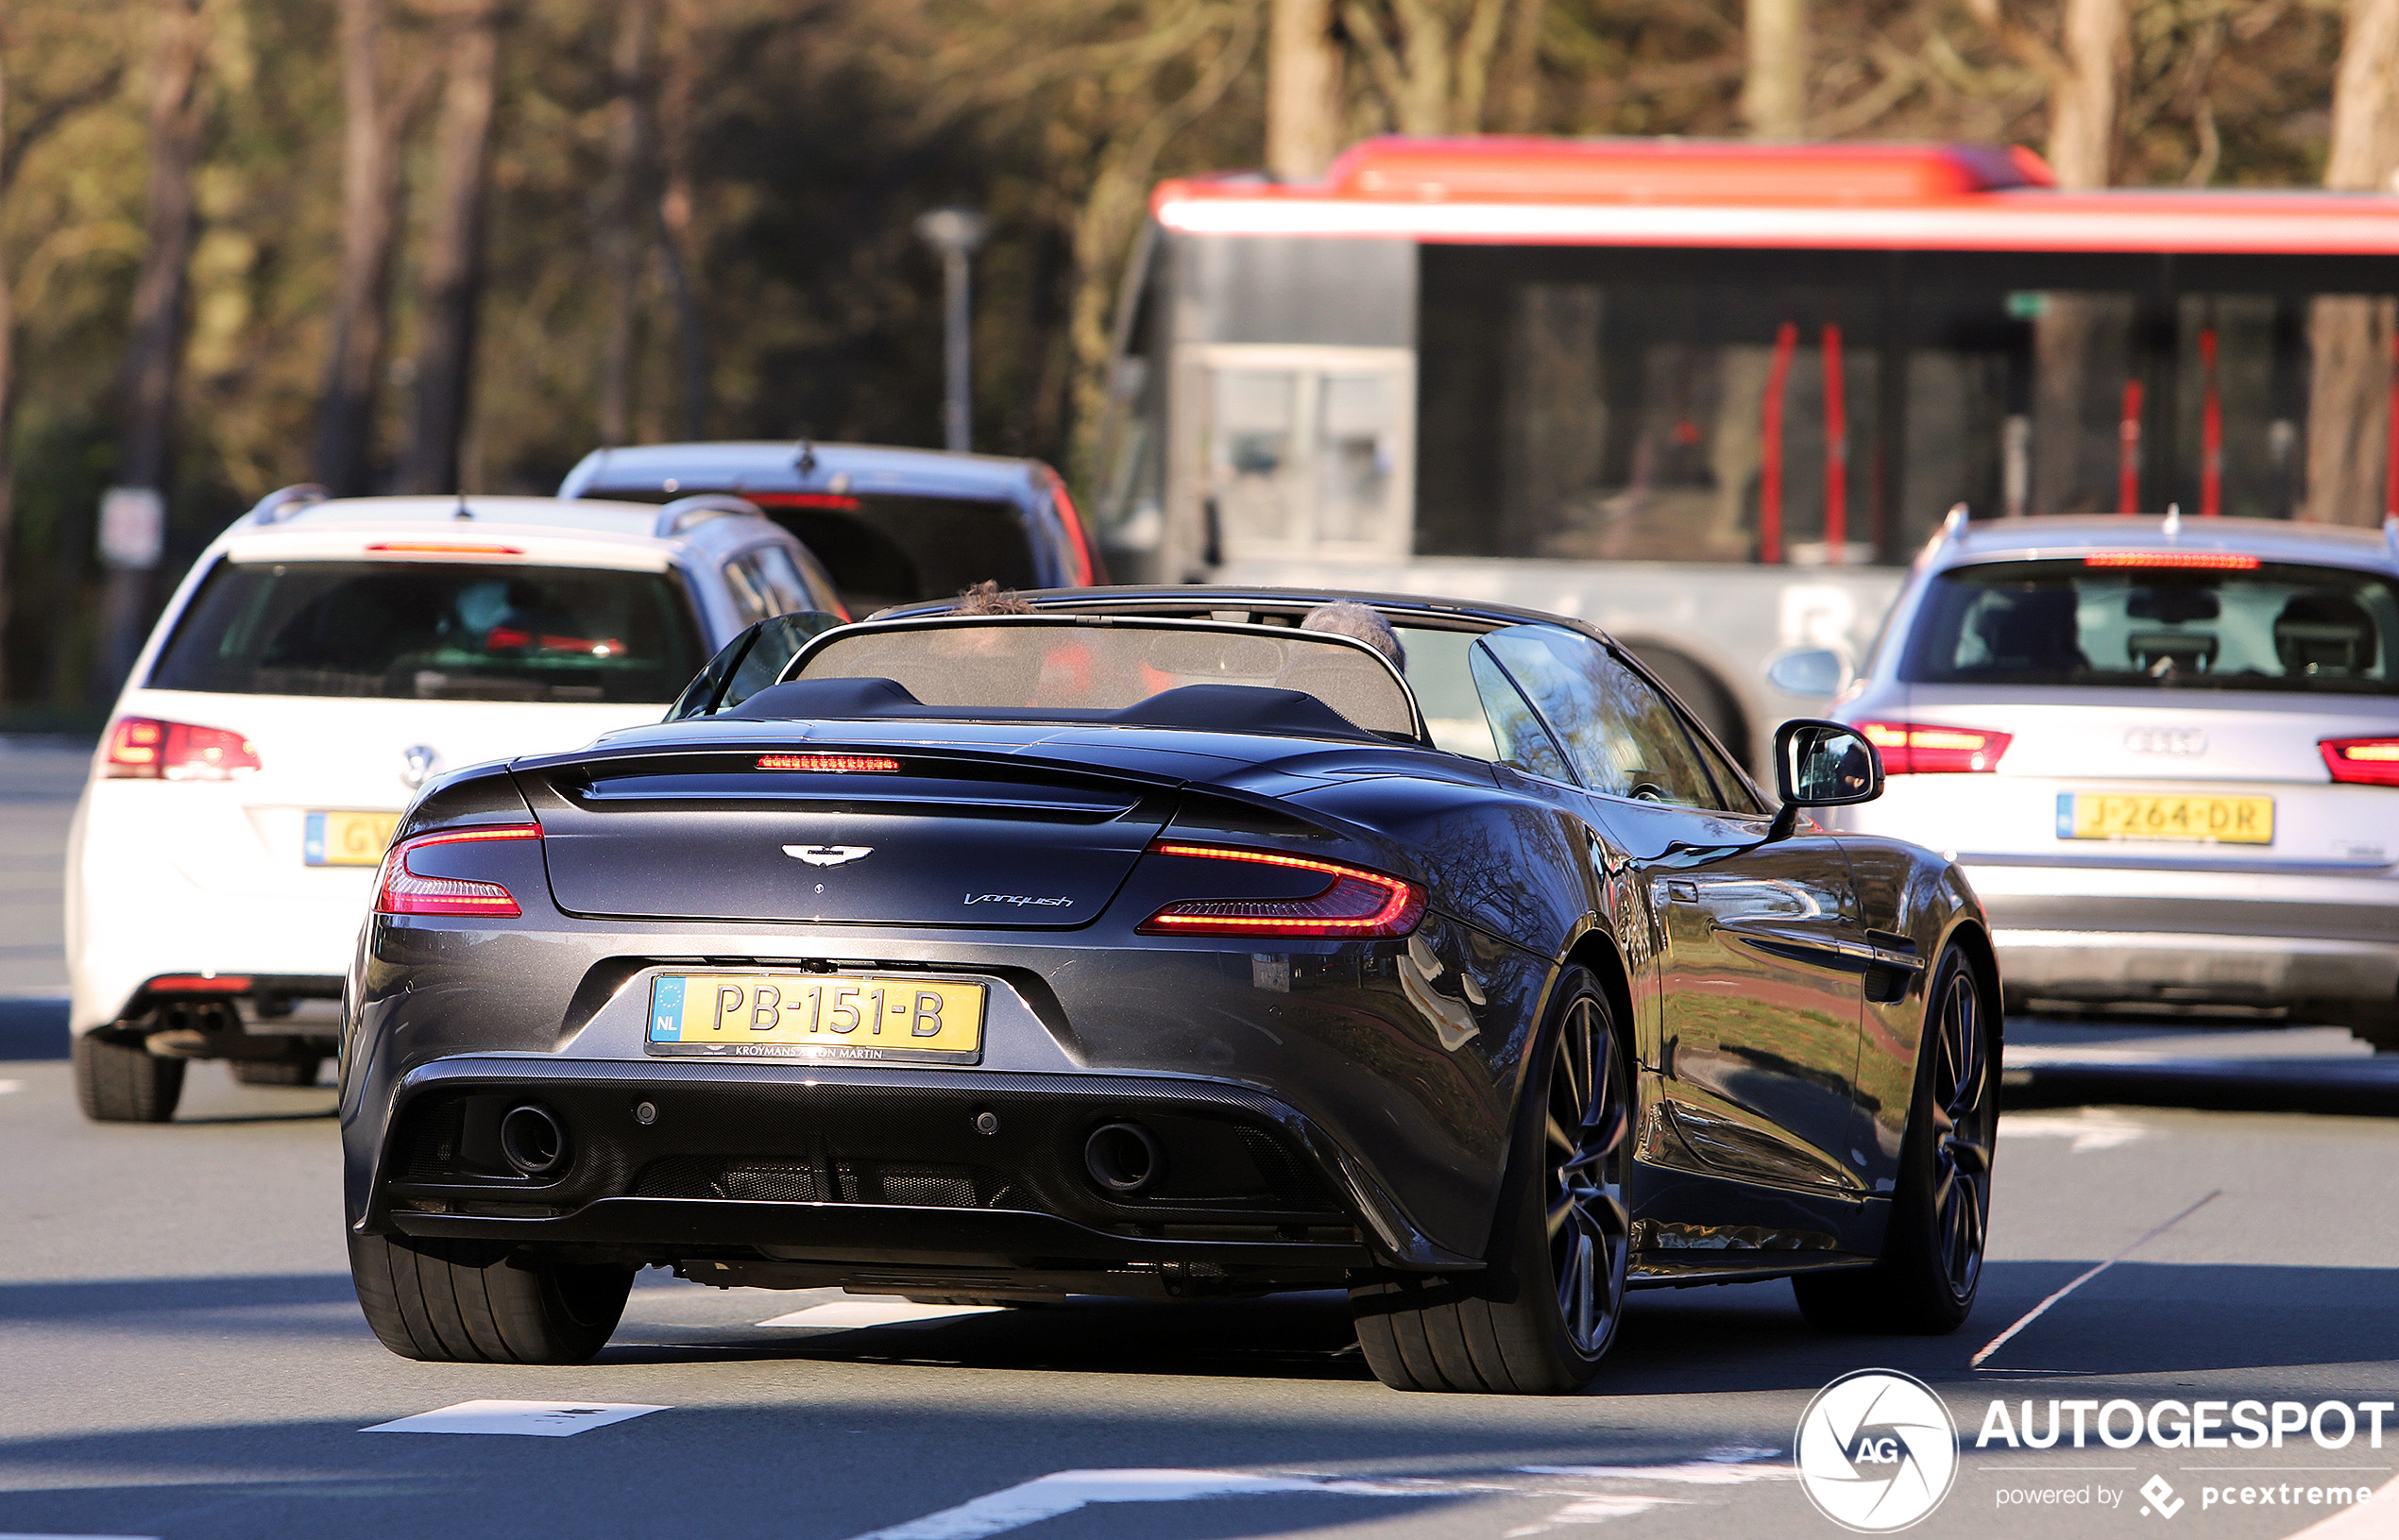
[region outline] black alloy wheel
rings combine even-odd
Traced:
[[[1982,1002],[1969,968],[1945,968],[1942,992],[1932,1006],[1939,1050],[1932,1068],[1933,1194],[1941,1265],[1953,1297],[1970,1303],[1977,1290],[1986,1237],[1997,1108],[1982,1017]]]
[[[1544,1129],[1544,1223],[1560,1315],[1575,1351],[1594,1360],[1605,1352],[1620,1319],[1631,1245],[1625,1164],[1632,1121],[1626,1081],[1594,995],[1574,1001],[1555,1051]]]
[[[1856,1333],[1944,1334],[1964,1324],[1976,1299],[1985,1246],[1999,1108],[1995,1020],[1989,1008],[1995,994],[1965,951],[1953,943],[1944,950],[1926,991],[1927,1007],[1911,1114],[1902,1145],[1884,1250],[1873,1267],[1797,1275],[1792,1281],[1801,1311],[1811,1324],[1827,1330]]]
[[[1517,1132],[1494,1218],[1486,1269],[1449,1277],[1385,1273],[1354,1283],[1350,1293],[1362,1352],[1378,1379],[1398,1389],[1522,1394],[1568,1394],[1590,1384],[1621,1323],[1630,1254],[1629,1186],[1634,1114],[1626,1055],[1607,996],[1588,970],[1567,969],[1547,1028],[1532,1038]]]

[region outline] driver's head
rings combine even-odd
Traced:
[[[1303,618],[1300,629],[1347,636],[1371,645],[1404,672],[1405,666],[1404,651],[1392,628],[1375,610],[1354,601],[1339,601],[1318,605]]]

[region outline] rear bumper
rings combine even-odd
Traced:
[[[794,1262],[831,1268],[1091,1274],[1129,1266],[1182,1262],[1217,1276],[1325,1278],[1389,1253],[1368,1237],[1393,1225],[1319,1129],[1291,1108],[1245,1087],[1182,1077],[641,1062],[581,1062],[472,1057],[421,1065],[400,1088],[357,1229],[610,1248],[647,1261]],[[1150,1128],[1165,1151],[1164,1172],[1150,1192],[1112,1195],[1087,1175],[1082,1150],[1094,1128],[1122,1121]],[[528,1101],[548,1109],[567,1132],[567,1160],[552,1177],[515,1175],[502,1151],[498,1120]]]
[[[2110,872],[2104,892],[2088,871],[2004,868],[1970,872],[1992,919],[2001,974],[2011,1003],[2044,1000],[2132,1008],[2215,1007],[2261,1011],[2336,1004],[2389,1008],[2399,1005],[2399,892],[2385,881],[2344,879],[2338,886],[2372,902],[2336,902],[2322,880],[2256,876],[2240,883],[2244,895],[2222,890],[2201,896],[2122,890],[2124,872]]]

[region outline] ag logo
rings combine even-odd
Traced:
[[[1818,1393],[1803,1413],[1796,1436],[1795,1461],[1804,1492],[1822,1514],[1837,1524],[1859,1532],[1882,1533],[1909,1528],[1931,1513],[1948,1494],[1958,1469],[1957,1429],[1944,1403],[1926,1384],[1902,1373],[1869,1369],[1844,1376]]]
[[[799,845],[786,845],[781,848],[785,855],[809,865],[819,867],[834,867],[859,859],[872,853],[872,847],[859,847],[830,845],[805,846]]]

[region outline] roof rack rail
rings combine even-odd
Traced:
[[[654,528],[653,534],[660,539],[677,535],[702,523],[720,517],[740,516],[765,517],[763,511],[756,504],[744,499],[726,494],[707,493],[682,498],[662,506]]]
[[[322,484],[308,482],[289,485],[268,493],[256,503],[245,517],[245,522],[257,525],[270,525],[293,517],[306,508],[330,500],[331,493]]]

